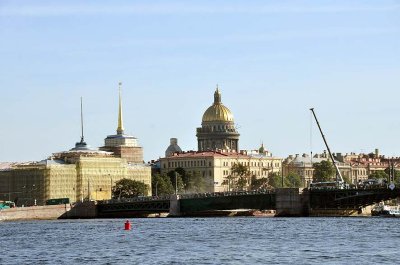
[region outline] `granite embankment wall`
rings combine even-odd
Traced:
[[[78,203],[71,206],[70,204],[52,205],[40,206],[24,207],[20,207],[0,210],[0,221],[32,220],[40,220],[63,219],[92,218],[97,218],[97,210],[95,202],[84,202],[82,203]]]
[[[57,219],[71,209],[71,206],[68,204],[64,204],[60,205],[51,205],[43,206],[21,207],[0,210],[0,221],[5,221],[26,220],[36,220],[53,219]]]

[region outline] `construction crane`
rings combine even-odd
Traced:
[[[324,141],[326,147],[328,151],[330,157],[335,168],[336,172],[336,184],[338,188],[343,188],[344,186],[344,181],[342,176],[337,165],[333,156],[328,145],[325,137],[323,133],[313,108],[310,108],[318,126],[320,132]]]

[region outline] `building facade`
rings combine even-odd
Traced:
[[[227,179],[232,175],[232,166],[235,164],[241,164],[248,167],[250,173],[249,180],[251,177],[260,178],[267,178],[270,173],[278,173],[281,171],[282,159],[273,157],[262,153],[254,152],[249,153],[244,151],[239,153],[222,151],[219,152],[215,151],[191,151],[189,152],[175,153],[171,156],[160,159],[160,168],[161,174],[166,174],[169,172],[178,168],[183,168],[187,173],[198,174],[206,180],[207,192],[220,192],[230,190],[229,184],[225,184]]]
[[[317,154],[312,157],[307,154],[298,155],[300,154],[291,155],[284,160],[282,166],[282,171],[284,176],[288,176],[290,173],[294,173],[300,176],[304,187],[308,187],[311,182],[313,182],[313,176],[314,172],[313,163],[319,163],[324,160],[330,160],[329,156],[325,151],[321,154]],[[352,180],[352,169],[350,164],[336,160],[335,161],[343,177]]]
[[[351,153],[343,155],[340,153],[333,154],[336,163],[343,177],[349,180],[353,184],[357,184],[368,179],[370,175],[377,171],[383,171],[389,168],[390,163],[393,163],[396,170],[400,170],[400,158],[397,157],[389,158],[379,155],[379,151],[377,148],[374,153],[366,154],[361,154]],[[314,173],[313,164],[325,160],[331,160],[325,150],[324,153],[315,155],[311,158],[308,154],[290,156],[283,161],[283,173],[286,177],[291,171],[301,176],[305,186],[312,182]]]

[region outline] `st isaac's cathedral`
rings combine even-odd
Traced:
[[[214,103],[203,113],[201,127],[197,128],[196,133],[198,144],[198,151],[181,151],[176,138],[171,138],[171,143],[166,152],[166,157],[160,159],[160,168],[161,174],[165,174],[177,168],[182,168],[187,172],[193,174],[199,174],[205,179],[207,192],[218,192],[231,190],[225,181],[232,173],[231,169],[233,165],[239,163],[248,167],[252,178],[260,178],[267,177],[271,172],[281,172],[282,159],[273,157],[262,145],[258,150],[253,150],[249,151],[239,150],[239,134],[236,129],[234,121],[234,117],[230,109],[223,104],[221,98],[221,93],[218,87],[214,93]],[[175,149],[175,153],[170,151]]]
[[[235,127],[233,114],[231,112],[227,107],[222,104],[221,99],[221,94],[219,91],[218,86],[214,94],[214,102],[205,112],[202,118],[202,127],[198,128],[197,129],[198,147],[198,151],[223,150],[228,151],[232,151],[239,152],[238,148],[239,134],[236,130]]]

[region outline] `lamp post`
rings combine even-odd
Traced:
[[[175,195],[177,195],[177,173],[175,170]]]
[[[158,197],[158,180],[155,184],[155,196]]]
[[[37,199],[33,198],[34,197],[33,194],[34,189],[36,192],[36,187],[34,183],[32,186],[31,192],[31,196],[34,200],[34,206],[36,206],[36,200]]]

